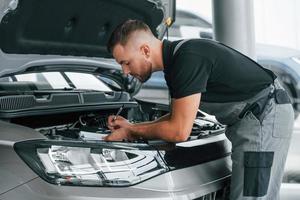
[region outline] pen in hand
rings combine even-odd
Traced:
[[[115,116],[114,117],[112,121],[115,121],[123,109],[124,107],[124,103],[119,109]]]

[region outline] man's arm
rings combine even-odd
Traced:
[[[126,137],[141,137],[147,139],[161,139],[166,141],[175,142],[185,141],[189,137],[193,124],[194,120],[196,116],[200,101],[201,97],[200,93],[195,94],[181,98],[172,100],[171,115],[163,117],[163,120],[159,120],[154,122],[137,124],[129,124],[123,119],[118,120],[111,122],[111,126],[119,126],[120,128],[116,130],[105,139],[108,140],[115,140],[126,139]]]
[[[151,124],[159,122],[165,121],[170,119],[170,113],[169,113],[167,114],[166,114],[153,121],[148,121],[139,123],[137,123],[141,125],[141,124],[145,125],[146,124]]]

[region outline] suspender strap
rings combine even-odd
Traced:
[[[173,52],[173,56],[174,56],[180,47],[186,42],[190,40],[191,39],[185,39],[187,40],[183,40],[178,43],[175,47]]]

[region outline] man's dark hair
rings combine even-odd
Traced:
[[[151,30],[148,25],[143,22],[144,21],[136,20],[129,19],[125,21],[117,26],[112,33],[108,41],[107,45],[107,49],[109,53],[112,53],[112,51],[115,45],[119,43],[124,46],[127,42],[129,38],[131,33],[138,30],[142,30],[151,32]]]

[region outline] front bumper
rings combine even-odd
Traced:
[[[130,187],[90,187],[68,186],[62,186],[50,184],[39,178],[35,178],[27,182],[0,195],[0,199],[4,200],[8,200],[12,199],[16,200],[20,199],[25,200],[31,200],[35,199],[46,200],[66,200],[70,199],[83,200],[135,199],[194,199],[219,190],[223,188],[227,185],[230,178],[231,170],[231,165],[230,156],[228,156],[215,160],[194,166],[172,171],[166,173]]]

